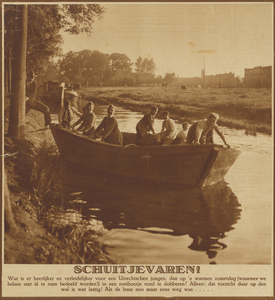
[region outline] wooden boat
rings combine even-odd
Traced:
[[[139,179],[165,182],[196,186],[208,185],[222,180],[239,155],[241,151],[231,148],[224,148],[220,145],[193,145],[149,146],[138,146],[134,144],[135,140],[135,134],[131,133],[123,133],[124,141],[124,145],[120,146],[94,140],[82,135],[55,125],[51,125],[51,130],[61,156],[64,160],[91,168],[92,169],[110,173],[117,175],[131,177]]]

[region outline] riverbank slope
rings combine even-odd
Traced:
[[[79,92],[81,99],[90,100],[96,103],[103,104],[114,104],[134,111],[145,112],[149,110],[152,105],[157,105],[159,108],[159,117],[162,110],[168,110],[174,119],[181,121],[187,120],[191,123],[195,120],[207,117],[209,113],[213,111],[219,114],[220,118],[218,122],[219,125],[231,128],[250,130],[267,134],[271,134],[272,130],[272,90],[264,88],[260,89],[233,88],[229,89],[194,89],[182,90],[178,87],[172,86],[166,88],[158,87],[124,87],[82,88]]]
[[[103,250],[99,240],[102,233],[93,229],[87,220],[77,224],[57,222],[50,222],[46,216],[50,214],[61,213],[63,209],[63,203],[66,198],[59,175],[66,165],[60,158],[50,130],[45,128],[43,114],[32,109],[26,117],[25,140],[21,140],[5,135],[4,140],[5,173],[4,177],[5,181],[4,193],[5,197],[4,256],[4,264],[36,264],[103,263],[109,263],[110,259]],[[7,133],[9,117],[9,105],[6,105],[4,123],[5,133]]]

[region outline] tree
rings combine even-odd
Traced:
[[[136,68],[135,71],[138,72],[143,72],[142,67],[143,59],[140,57],[139,56],[135,64]]]
[[[89,59],[84,63],[85,69],[91,71],[92,75],[97,75],[95,76],[103,77],[103,73],[105,70],[105,69],[109,67],[109,56],[108,54],[104,54],[98,51],[93,51],[90,55]]]
[[[157,84],[161,84],[163,81],[163,79],[161,75],[158,75],[155,79],[155,83]]]
[[[155,63],[153,59],[154,58],[152,58],[148,60],[146,68],[146,72],[153,74],[155,73],[156,67]]]
[[[131,66],[132,64],[130,59],[124,54],[114,53],[110,55],[109,59],[111,68],[114,73],[118,71],[119,70],[123,71],[127,71],[131,72]]]
[[[136,62],[135,64],[136,68],[136,72],[145,72],[149,73],[154,74],[154,73],[156,69],[155,63],[152,57],[151,59],[146,58],[142,59],[143,58],[139,57]]]
[[[115,85],[120,86],[126,86],[124,85],[130,86],[134,86],[136,82],[135,78],[133,77],[131,72],[127,71],[119,70],[113,75],[112,79],[112,83]]]
[[[44,72],[40,74],[39,78],[39,82],[55,81],[59,81],[58,74],[59,71],[57,63],[52,63]]]
[[[165,82],[169,82],[170,83],[176,80],[176,77],[175,73],[165,73],[165,74],[164,78]]]
[[[5,168],[4,179],[4,213],[5,227],[5,231],[11,230],[10,231],[18,232],[19,231],[15,222],[14,217],[12,210],[10,198],[10,194],[8,186],[7,172]]]
[[[147,72],[148,58],[144,58],[143,62],[142,63],[142,72]]]
[[[138,72],[133,74],[136,80],[136,84],[140,85],[141,84],[150,84],[154,83],[155,79],[153,75],[147,72]]]
[[[60,75],[68,77],[70,81],[74,81],[75,76],[77,76],[79,72],[79,64],[77,61],[77,53],[72,51],[69,52],[63,56],[63,59],[60,59],[59,63],[59,67]]]
[[[60,47],[63,41],[61,34],[61,31],[67,32],[73,34],[85,33],[89,35],[92,33],[92,26],[95,17],[101,19],[105,9],[97,4],[60,4],[44,5],[32,4],[28,6],[28,29],[27,52],[27,71],[32,70],[39,72],[45,69],[51,61],[53,57],[57,56],[61,54],[61,49]],[[5,61],[7,68],[5,71],[8,71],[8,63],[9,52],[13,53],[14,15],[17,5],[4,4],[4,25],[5,33],[4,37],[5,41]]]
[[[63,4],[61,5],[56,5],[59,7],[58,16],[61,20],[60,21],[62,30],[69,33],[74,34],[86,33],[87,35],[91,35],[93,31],[92,30],[92,25],[94,22],[94,18],[97,17],[101,19],[104,12],[105,12],[105,8],[97,4]]]
[[[108,84],[110,84],[112,82],[112,78],[113,74],[110,66],[109,65],[105,67],[103,71],[103,73],[104,81]]]
[[[89,81],[92,80],[97,82],[102,81],[105,74],[109,77],[108,72],[110,71],[109,60],[109,54],[104,54],[98,51],[86,50],[78,52],[68,52],[63,58],[59,63],[60,73],[61,76],[65,76],[69,78],[71,82],[75,82],[76,78],[81,78],[82,82],[88,84]]]
[[[26,65],[27,32],[27,28],[28,14],[26,5],[19,5],[15,13],[14,44],[14,62],[12,66],[12,83],[13,83],[11,91],[10,105],[9,126],[8,133],[10,136],[14,136],[21,139],[25,139],[25,99]]]

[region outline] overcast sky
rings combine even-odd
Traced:
[[[157,67],[156,76],[174,72],[176,76],[185,77],[201,76],[201,70],[205,63],[206,75],[212,75],[232,72],[237,76],[244,77],[244,68],[253,68],[257,66],[271,66],[273,59],[273,32],[272,3],[200,3],[146,3],[112,3],[108,4],[100,3],[106,10],[101,20],[96,19],[93,28],[93,34],[89,37],[85,35],[75,36],[64,34],[64,41],[63,52],[74,51],[80,51],[85,49],[96,50],[107,54],[117,53],[126,54],[134,64],[139,56],[153,58]]]

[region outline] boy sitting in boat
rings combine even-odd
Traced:
[[[107,111],[107,115],[102,121],[95,131],[93,138],[97,139],[95,140],[103,141],[107,143],[119,145],[121,146],[123,143],[123,137],[118,127],[118,123],[114,116],[115,109],[115,105],[109,105]]]
[[[83,109],[84,113],[80,118],[79,120],[75,122],[72,126],[72,130],[73,129],[78,125],[81,124],[77,129],[77,131],[81,132],[85,135],[89,136],[93,135],[95,131],[96,117],[96,116],[93,111],[94,105],[92,101],[89,101],[85,107]]]
[[[190,144],[194,143],[197,144],[212,144],[214,143],[213,136],[213,131],[215,130],[221,138],[226,146],[230,147],[227,143],[223,134],[219,129],[218,125],[215,123],[219,120],[219,115],[217,113],[211,112],[213,113],[210,113],[207,119],[203,119],[196,122],[191,126],[188,132],[187,139],[187,143]]]
[[[164,121],[163,121],[161,133],[157,134],[156,137],[156,144],[159,145],[169,145],[173,142],[177,135],[176,126],[176,125],[174,120],[170,118],[170,114],[168,111],[164,111],[163,113]]]
[[[187,138],[187,136],[189,124],[188,122],[184,122],[182,125],[182,129],[177,135],[175,139],[172,143],[174,146],[174,144],[181,145],[186,144]]]
[[[154,120],[156,115],[158,111],[158,108],[155,106],[154,105],[151,109],[150,113],[145,114],[141,120],[137,123],[136,129],[137,135],[137,139],[136,143],[137,145],[146,144],[145,141],[148,136],[148,132],[152,131],[153,134],[155,134],[154,127]]]
[[[65,100],[64,103],[64,107],[61,107],[59,115],[59,122],[62,127],[69,129],[71,128],[71,123],[74,114],[80,117],[83,115],[75,108],[71,106],[71,102],[69,100]]]

